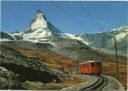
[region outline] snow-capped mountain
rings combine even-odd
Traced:
[[[82,38],[90,43],[89,46],[101,49],[112,50],[114,50],[114,37],[116,37],[117,42],[118,46],[118,50],[124,52],[125,54],[127,50],[127,46],[128,32],[128,25],[125,25],[119,28],[110,30],[111,31],[96,33],[85,33],[77,35],[78,36]]]
[[[24,40],[32,40],[39,41],[37,39],[48,37],[53,35],[52,34],[48,27],[48,24],[44,15],[41,11],[37,11],[37,13],[35,17],[34,16],[34,20],[33,18],[32,21],[30,25],[30,29],[27,31],[28,32],[23,35]]]
[[[50,23],[47,21],[42,11],[38,10],[35,17],[33,18],[30,25],[28,30],[24,32],[17,32],[11,33],[9,34],[17,40],[23,40],[35,42],[41,42],[48,41],[50,39],[64,37],[65,35],[65,34],[55,27]]]
[[[72,39],[78,40],[87,45],[89,45],[89,42],[85,39],[84,39],[81,37],[74,34],[65,33],[66,37]]]
[[[44,42],[42,43],[47,42],[48,44],[48,41],[59,38],[66,38],[76,40],[78,40],[82,42],[87,45],[89,44],[88,41],[85,40],[80,37],[75,35],[75,34],[64,33],[62,32],[54,26],[49,22],[47,20],[45,17],[45,16],[42,11],[38,10],[34,18],[33,18],[31,22],[28,30],[24,32],[19,32],[9,33],[10,37],[11,36],[16,40],[22,40],[34,42]]]

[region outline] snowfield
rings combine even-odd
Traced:
[[[11,40],[3,38],[4,39],[0,39],[0,42],[5,41],[11,41]]]
[[[74,34],[65,33],[66,36],[71,39],[75,39],[80,41],[87,45],[91,44],[90,43],[82,38],[74,35]]]
[[[35,17],[32,22],[31,26],[30,27],[31,30],[42,29],[43,29],[47,28],[47,22],[45,18],[44,17],[43,13],[40,11],[38,11]]]
[[[122,32],[122,33],[115,35],[115,36],[118,42],[119,41],[121,41],[124,37],[125,39],[125,37],[128,33],[126,33]]]

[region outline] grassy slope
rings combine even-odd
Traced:
[[[76,65],[76,62],[70,59],[65,58],[62,56],[48,52],[47,50],[39,51],[34,51],[28,50],[18,49],[16,49],[24,55],[30,57],[40,58],[42,60],[46,60],[41,62],[46,64],[51,68],[52,68],[60,70],[62,69],[62,64],[64,66],[64,70],[67,71],[69,70],[67,69],[69,69],[71,65]]]
[[[110,55],[108,59],[107,58],[103,60],[102,65],[103,73],[107,75],[113,76],[115,79],[117,76],[117,64],[115,58],[115,56],[114,55]],[[118,67],[119,71],[118,75],[119,73],[119,79],[118,80],[122,83],[125,88],[127,88],[127,61],[126,57],[120,56],[118,56],[119,63]]]
[[[73,71],[74,71],[74,66],[76,68],[77,66],[77,62],[73,60],[66,58],[63,57],[63,56],[53,53],[50,52],[46,50],[40,51],[34,51],[21,49],[17,49],[17,51],[21,52],[22,54],[28,57],[40,58],[38,59],[42,60],[46,60],[44,61],[40,61],[44,64],[45,64],[52,69],[56,69],[61,71],[63,72],[62,68],[62,64],[64,68],[64,75],[67,75],[68,76],[67,73]],[[86,80],[83,80],[85,79],[74,77],[67,77],[67,79],[59,83],[54,83],[54,84],[52,83],[46,84],[44,88],[42,89],[57,89],[65,87],[67,87],[82,83],[82,82]],[[75,70],[76,72],[77,70],[75,68]],[[72,79],[74,80],[71,80]]]

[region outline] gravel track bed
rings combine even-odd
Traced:
[[[122,84],[117,80],[114,78],[110,76],[104,76],[108,78],[108,84],[101,90],[104,91],[126,91]]]
[[[97,82],[98,80],[99,79],[95,76],[85,75],[77,74],[79,75],[73,75],[79,77],[86,79],[86,82],[79,85],[75,85],[71,87],[61,89],[61,91],[80,91],[80,90],[85,88]]]
[[[80,77],[86,79],[85,83],[83,83],[79,85],[75,85],[71,87],[61,89],[60,91],[89,91],[91,90],[87,88],[90,87],[92,86],[93,88],[92,84],[94,84],[98,82],[99,83],[102,81],[98,78],[101,78],[94,75],[86,75],[78,74],[74,74],[71,76]],[[108,82],[106,83],[109,83],[105,85],[102,89],[94,90],[92,91],[125,91],[125,90],[121,83],[119,82],[114,78],[110,76],[106,76],[104,74],[104,78],[105,77],[109,80],[107,80]]]

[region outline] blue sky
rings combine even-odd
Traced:
[[[116,28],[124,24],[128,23],[128,2],[120,2],[122,1],[115,2],[107,1],[109,2],[101,1],[102,2],[94,1],[81,1],[83,2],[67,1],[55,2],[56,4],[50,1],[3,1],[1,5],[1,27],[2,31],[10,32],[19,31],[24,31],[29,28],[29,25],[31,20],[35,15],[37,10],[39,10],[39,9],[43,11],[48,21],[52,23],[52,24],[63,32],[72,33],[77,34],[85,32],[99,32],[108,31],[109,29]],[[81,4],[86,10],[84,10],[82,9],[80,5]]]

